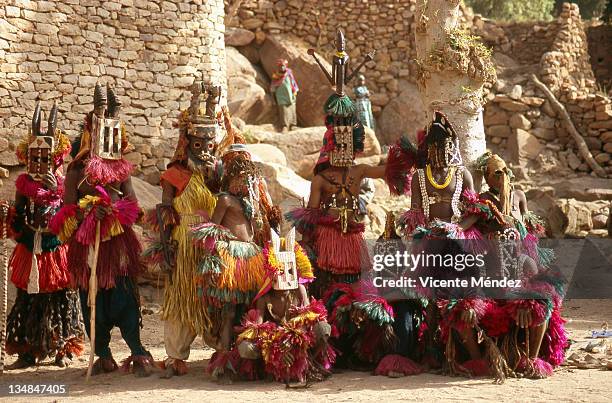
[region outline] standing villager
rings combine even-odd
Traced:
[[[149,220],[160,233],[160,242],[152,245],[144,254],[160,264],[168,274],[165,284],[164,300],[161,317],[164,322],[164,341],[167,357],[164,363],[165,370],[164,377],[187,374],[187,367],[185,363],[189,356],[191,345],[198,334],[206,337],[212,323],[198,293],[198,283],[197,266],[204,255],[202,250],[195,248],[189,234],[190,226],[208,222],[212,216],[216,203],[215,194],[219,187],[221,165],[215,157],[219,142],[226,134],[223,116],[217,109],[221,94],[221,87],[197,81],[193,86],[190,107],[181,113],[179,120],[179,139],[173,159],[161,177],[162,201],[157,207],[153,218]]]
[[[357,75],[357,85],[352,89],[355,97],[355,103],[357,115],[363,125],[375,131],[375,121],[373,116],[369,90],[366,86],[365,76],[362,74]]]
[[[119,115],[121,103],[110,86],[105,94],[100,84],[96,84],[94,92],[94,110],[86,115],[78,146],[67,171],[63,207],[53,218],[50,227],[60,240],[68,243],[68,263],[73,285],[80,289],[81,304],[87,332],[91,339],[90,306],[95,305],[95,353],[98,357],[93,366],[93,374],[116,371],[117,367],[109,346],[113,327],[118,326],[132,355],[123,361],[122,369],[134,371],[137,376],[148,376],[153,368],[153,359],[141,343],[140,335],[141,319],[137,277],[145,269],[140,259],[141,245],[132,227],[139,218],[141,213],[130,177],[133,167],[123,156],[129,148],[128,138]],[[95,269],[97,286],[95,301],[89,299],[90,279],[96,245],[100,246]]]
[[[8,354],[18,354],[18,359],[6,369],[16,369],[28,367],[48,357],[53,357],[57,366],[64,367],[70,364],[71,360],[82,353],[84,332],[81,321],[77,292],[70,289],[70,278],[68,269],[67,248],[49,229],[49,222],[59,209],[64,195],[64,178],[62,171],[64,158],[70,151],[70,143],[66,135],[57,128],[57,103],[51,109],[46,133],[41,130],[42,112],[38,101],[33,114],[31,133],[17,147],[17,155],[20,162],[27,165],[27,172],[17,177],[14,211],[12,218],[12,233],[17,245],[10,260],[11,280],[17,289],[17,298],[8,317],[6,349]]]
[[[512,186],[512,173],[503,160],[496,154],[487,153],[477,160],[489,189],[480,195],[483,201],[499,213],[501,220],[480,220],[477,224],[488,239],[493,241],[489,255],[496,260],[492,266],[496,271],[487,273],[493,278],[510,278],[522,280],[522,287],[500,298],[490,302],[482,321],[489,336],[496,337],[508,364],[518,372],[532,378],[543,378],[552,375],[553,367],[561,364],[564,359],[564,351],[567,347],[567,337],[560,312],[563,295],[563,279],[547,268],[553,257],[551,250],[538,246],[538,236],[543,234],[542,222],[533,213],[529,212],[525,195],[522,191],[514,190]]]
[[[299,88],[292,71],[288,66],[288,61],[285,59],[278,59],[276,63],[278,67],[277,71],[273,73],[270,91],[274,94],[274,98],[278,107],[281,126],[283,132],[289,131],[293,126],[297,126],[296,99]]]

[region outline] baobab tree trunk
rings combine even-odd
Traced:
[[[483,119],[483,105],[485,101],[484,87],[486,83],[492,84],[496,79],[495,69],[491,59],[491,52],[466,30],[460,26],[460,0],[417,0],[417,14],[416,42],[418,74],[417,80],[423,103],[430,119],[435,109],[445,113],[458,134],[464,163],[474,175],[477,190],[480,186],[482,175],[474,170],[476,159],[486,151],[486,146]]]

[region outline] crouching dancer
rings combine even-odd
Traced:
[[[275,232],[271,230],[271,241],[264,251],[267,276],[264,285],[256,297],[256,309],[249,311],[242,321],[241,333],[238,337],[237,348],[242,359],[239,368],[241,375],[249,379],[257,379],[262,370],[255,363],[263,363],[263,371],[278,381],[288,383],[297,382],[296,386],[303,386],[309,382],[322,380],[331,374],[330,370],[335,361],[335,352],[328,343],[332,327],[326,322],[327,312],[321,301],[309,300],[304,284],[313,280],[312,267],[304,251],[295,241],[295,232],[293,228],[285,239],[280,239]],[[249,364],[247,360],[259,360]]]
[[[80,146],[67,170],[64,205],[52,221],[51,227],[61,240],[68,243],[68,264],[74,285],[79,287],[81,303],[87,333],[91,337],[89,300],[90,274],[96,260],[95,270],[97,283],[97,294],[95,298],[95,354],[99,357],[94,365],[92,374],[116,371],[117,365],[109,348],[112,327],[117,326],[130,349],[132,355],[123,362],[123,369],[129,370],[133,362],[133,370],[137,376],[146,376],[150,374],[153,362],[151,355],[144,349],[140,339],[141,318],[139,297],[136,279],[144,268],[140,261],[141,245],[132,227],[139,217],[140,212],[130,177],[132,165],[122,157],[129,145],[123,125],[118,116],[121,104],[111,89],[105,95],[100,85],[96,84],[94,95],[94,110],[86,116],[80,140]],[[94,250],[98,250],[98,256],[94,256]]]

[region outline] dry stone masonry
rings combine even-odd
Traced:
[[[40,98],[44,110],[49,110],[53,101],[58,101],[60,112],[59,127],[72,136],[77,134],[84,114],[92,109],[93,87],[97,81],[114,86],[123,104],[123,115],[135,149],[128,157],[138,168],[138,175],[155,184],[172,153],[178,131],[172,127],[180,109],[188,104],[188,88],[196,76],[204,75],[226,87],[224,35],[224,12],[222,0],[117,0],[111,1],[89,0],[62,0],[46,1],[12,0],[0,8],[0,160],[4,166],[15,166],[14,147],[29,130],[29,122],[36,98]]]

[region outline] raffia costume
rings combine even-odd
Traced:
[[[91,268],[96,240],[96,225],[100,222],[100,241],[96,273],[97,281],[95,354],[102,359],[114,362],[110,349],[111,331],[116,326],[120,328],[122,336],[130,348],[131,356],[123,361],[123,369],[129,370],[132,363],[144,366],[152,365],[152,358],[141,343],[140,337],[141,317],[137,278],[145,269],[140,259],[141,245],[132,227],[138,219],[141,213],[137,200],[125,196],[121,189],[123,183],[129,180],[133,167],[123,156],[129,146],[126,132],[118,115],[121,104],[111,88],[105,95],[100,85],[96,84],[94,95],[94,111],[86,115],[76,154],[67,171],[82,172],[82,178],[77,185],[76,193],[80,196],[76,204],[65,204],[51,222],[50,227],[60,240],[68,244],[68,262],[73,286],[80,289],[81,304],[86,330],[90,333],[90,309],[88,305],[88,294]],[[96,208],[104,208],[109,211],[100,221],[96,217]],[[112,194],[118,195],[114,200]]]
[[[487,334],[497,339],[497,343],[511,369],[530,377],[541,378],[552,375],[553,369],[564,361],[564,352],[568,345],[564,322],[561,316],[561,307],[564,294],[564,279],[547,267],[554,257],[551,249],[541,248],[537,238],[545,233],[541,222],[533,213],[527,212],[520,221],[511,214],[514,203],[511,183],[512,173],[501,158],[495,154],[487,153],[477,160],[490,189],[481,195],[488,197],[479,202],[496,211],[499,220],[490,220],[482,219],[477,223],[486,238],[496,241],[490,254],[499,259],[498,272],[489,274],[496,276],[517,278],[523,280],[523,286],[517,290],[509,290],[503,299],[490,300],[482,317],[483,327],[487,330]],[[546,329],[537,358],[533,359],[529,357],[529,338],[530,328],[546,323]],[[531,326],[525,329],[520,329],[514,320],[519,310],[529,311],[532,319]],[[528,272],[524,270],[524,264],[527,259],[531,259],[537,268],[537,272]],[[491,187],[494,174],[501,183],[501,189]],[[501,208],[497,209],[494,203],[488,202],[492,198],[499,201]]]
[[[254,302],[264,297],[272,289],[282,292],[287,297],[286,310],[279,315],[273,311],[273,305],[268,303],[262,315],[258,310],[253,309],[243,317],[236,347],[242,359],[238,368],[241,376],[250,379],[258,379],[264,372],[280,382],[303,382],[323,379],[329,375],[331,367],[335,361],[335,353],[325,340],[330,335],[330,328],[326,321],[327,311],[321,301],[298,301],[298,285],[311,282],[314,278],[309,260],[302,248],[295,241],[295,231],[292,229],[286,239],[281,239],[272,232],[272,239],[264,250],[265,264],[267,275],[264,285],[256,297]],[[286,360],[289,355],[294,360]]]
[[[218,190],[221,165],[216,161],[213,171],[207,175],[195,166],[199,163],[189,161],[188,150],[190,138],[202,144],[203,154],[213,160],[219,141],[232,127],[226,127],[230,117],[225,115],[226,111],[218,112],[216,107],[221,95],[221,87],[196,82],[193,87],[190,107],[181,113],[179,120],[179,138],[174,157],[168,168],[162,175],[161,180],[172,186],[175,192],[172,205],[159,205],[162,223],[157,222],[157,217],[150,219],[158,233],[163,230],[158,227],[172,225],[170,242],[176,246],[174,267],[166,279],[162,315],[164,323],[164,342],[168,359],[165,364],[179,365],[176,360],[188,360],[190,347],[196,336],[205,334],[211,328],[211,321],[198,291],[199,283],[197,267],[204,256],[203,250],[194,247],[190,235],[191,227],[209,221],[216,204],[216,197],[214,193]],[[146,257],[159,263],[163,258],[161,243],[155,243],[144,252]],[[180,375],[185,372],[187,368],[176,368]]]
[[[19,161],[27,165],[28,170],[16,179],[17,204],[15,213],[12,217],[12,233],[17,245],[10,260],[11,280],[17,288],[17,298],[8,317],[7,326],[8,333],[6,346],[8,354],[19,354],[20,359],[32,364],[47,357],[55,357],[58,364],[64,356],[71,359],[81,354],[83,347],[83,331],[77,293],[69,288],[70,280],[68,269],[67,246],[61,244],[59,239],[49,231],[48,222],[60,207],[64,191],[64,178],[61,172],[64,158],[70,151],[70,144],[66,135],[56,128],[57,104],[51,109],[47,134],[41,133],[41,109],[37,102],[32,123],[32,131],[16,149]],[[48,189],[41,183],[45,174],[55,175],[58,189]]]

